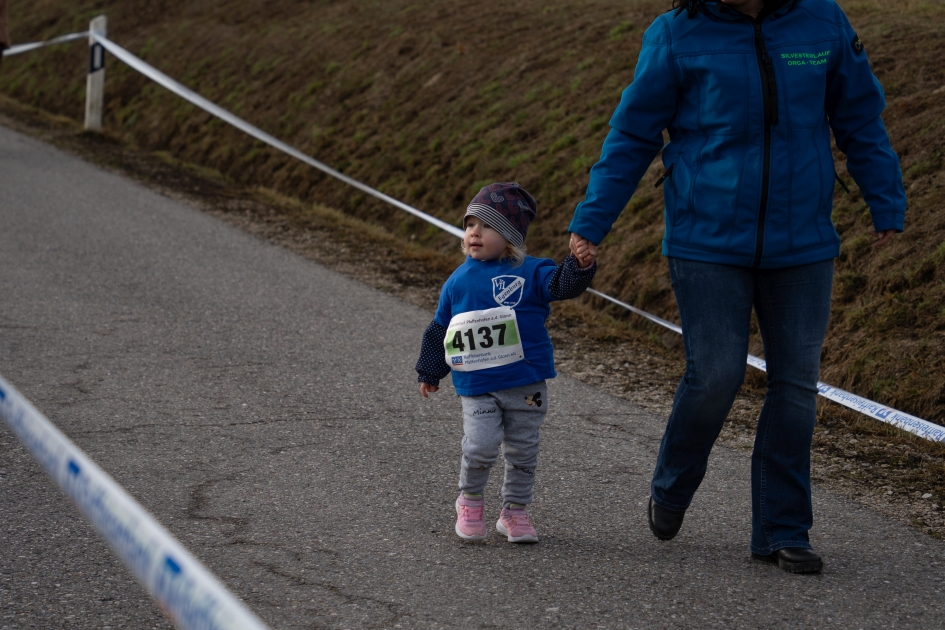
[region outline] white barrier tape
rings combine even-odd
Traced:
[[[68,34],[45,41],[22,44],[10,47],[2,51],[2,56],[10,56],[26,52],[51,45],[69,42],[81,39],[88,38],[90,32],[86,31],[85,32]]]
[[[925,420],[880,404],[847,391],[834,387],[822,382],[818,382],[818,389],[821,396],[868,416],[931,441],[945,442],[945,428]]]
[[[463,230],[397,200],[335,170],[266,133],[180,84],[113,42],[93,32],[90,36],[122,61],[163,86],[201,108],[254,137],[368,194],[384,201],[460,238],[465,234]],[[825,384],[819,382],[818,386],[822,396],[865,414],[930,440],[945,441],[945,428]],[[679,326],[593,289],[588,289],[589,292],[622,307],[655,323],[681,334],[683,330]],[[747,363],[764,371],[764,360],[749,355]]]
[[[191,630],[265,630],[266,626],[224,587],[221,583],[115,481],[93,462],[6,381],[0,376],[0,416],[76,505],[179,628]]]
[[[817,385],[819,394],[828,399],[863,414],[931,441],[945,442],[945,428],[925,420],[880,404],[876,402],[822,382],[818,381]],[[646,312],[593,289],[587,291],[637,314],[675,332],[683,334],[680,326]],[[747,364],[766,373],[766,361],[753,355],[747,355]]]
[[[945,428],[925,420],[880,404],[860,396],[818,381],[817,386],[820,395],[835,402],[885,423],[890,424],[928,440],[945,442]],[[639,309],[593,289],[587,289],[588,292],[618,305],[677,333],[682,334],[682,328],[678,325]],[[747,360],[748,365],[766,372],[766,361],[753,355],[748,355]]]
[[[645,318],[673,331],[679,334],[683,334],[680,326],[649,313],[596,290],[587,288],[587,292],[595,295],[609,301]]]
[[[945,428],[925,420],[880,404],[868,399],[822,382],[818,381],[817,386],[820,395],[839,404],[880,421],[894,426],[928,440],[933,441],[945,442]],[[766,364],[765,360],[749,354],[748,364],[762,371],[766,371]]]
[[[463,230],[421,211],[347,176],[270,135],[177,82],[118,45],[97,33],[92,33],[91,37],[119,59],[128,65],[186,100],[257,139],[328,174],[361,191],[420,218],[456,236],[462,237]]]

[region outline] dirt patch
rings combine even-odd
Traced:
[[[282,196],[267,189],[241,187],[211,171],[181,163],[163,154],[130,149],[114,138],[80,132],[76,123],[0,97],[0,123],[44,140],[142,182],[164,194],[180,198],[255,235],[432,312],[443,281],[462,259],[454,240],[441,251],[432,251],[375,226],[331,209]],[[945,518],[940,507],[945,496],[945,446],[930,443],[822,400],[814,440],[812,476],[818,484],[868,505],[893,518],[939,538],[945,537]],[[554,305],[549,323],[559,371],[631,401],[662,416],[668,415],[675,388],[685,366],[679,336],[650,324],[630,325],[624,317],[614,317],[593,298]],[[755,422],[763,403],[764,376],[751,369],[721,436],[722,444],[749,450],[753,443]]]

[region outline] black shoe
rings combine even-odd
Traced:
[[[769,555],[764,555],[753,553],[751,558],[773,564],[778,564],[781,569],[793,573],[820,573],[823,568],[823,562],[820,556],[812,550],[807,548],[783,548]]]
[[[650,497],[648,507],[648,518],[649,526],[653,534],[659,539],[663,541],[668,541],[675,537],[679,531],[683,522],[685,511],[674,511],[663,508],[653,502]]]

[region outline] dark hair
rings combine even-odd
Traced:
[[[695,17],[701,11],[705,11],[705,6],[706,0],[673,0],[673,8],[676,9],[676,16],[685,11],[690,19]],[[758,16],[764,16],[773,13],[785,5],[790,3],[793,11],[796,0],[761,0],[762,8]]]
[[[684,11],[686,11],[689,18],[694,18],[698,13],[705,10],[705,0],[673,0],[672,8],[676,9],[675,14],[677,16]]]
[[[700,12],[705,11],[705,5],[707,0],[673,0],[672,7],[676,10],[674,14],[678,16],[685,10],[689,18],[693,18]],[[763,0],[764,7],[762,11],[762,15],[770,13],[778,9],[789,2],[793,5],[797,0]]]

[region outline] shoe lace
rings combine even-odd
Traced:
[[[509,509],[508,512],[510,518],[514,526],[530,527],[531,525],[529,516],[525,510],[513,510]]]
[[[460,505],[461,515],[464,520],[473,521],[482,521],[484,514],[484,507],[476,507],[464,505]]]

